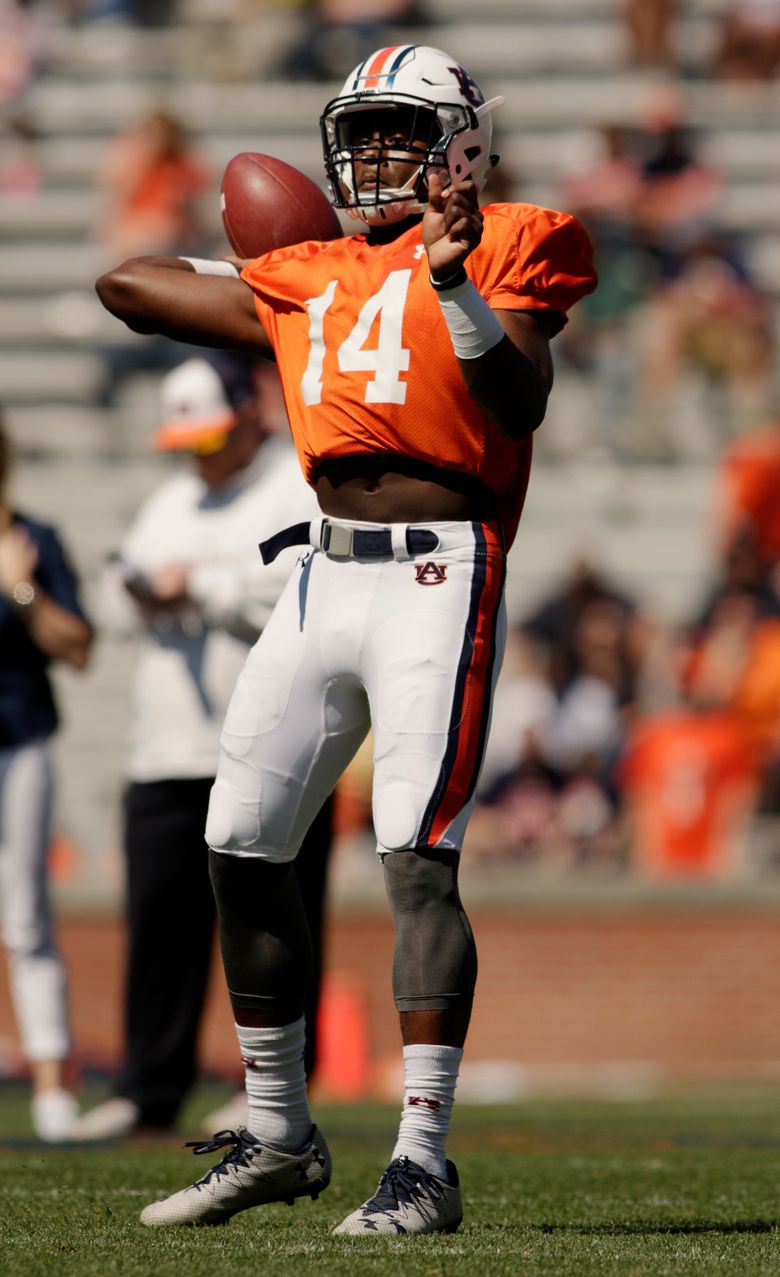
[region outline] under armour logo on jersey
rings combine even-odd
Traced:
[[[447,565],[443,564],[438,564],[432,561],[428,561],[423,564],[415,564],[416,582],[423,585],[437,585],[443,583],[446,579]]]
[[[429,1097],[421,1096],[409,1096],[407,1099],[407,1106],[425,1106],[434,1111],[438,1110],[441,1106],[441,1101]]]

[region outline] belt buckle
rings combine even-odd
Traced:
[[[338,557],[351,557],[353,553],[354,529],[328,523],[327,528],[329,534],[325,547],[326,553]]]

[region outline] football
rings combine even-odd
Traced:
[[[254,152],[242,152],[231,159],[225,168],[221,189],[222,220],[227,237],[235,253],[243,259],[250,259],[272,250],[310,240],[330,240],[341,237],[343,232],[337,215],[324,192],[308,177],[290,165],[274,157]]]

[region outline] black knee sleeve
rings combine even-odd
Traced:
[[[477,974],[476,948],[470,925],[459,896],[457,878],[459,857],[457,852],[415,849],[385,854],[383,858],[386,888],[394,923],[393,990],[398,1011],[465,1009],[471,1007]]]
[[[229,993],[234,1010],[302,1015],[304,999],[312,976],[312,947],[294,863],[274,864],[255,857],[241,858],[211,850],[209,854],[209,868],[216,901],[222,956]]]

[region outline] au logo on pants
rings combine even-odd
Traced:
[[[443,564],[438,564],[432,561],[428,561],[423,564],[415,564],[416,582],[423,585],[437,585],[443,583],[446,579],[447,565]]]

